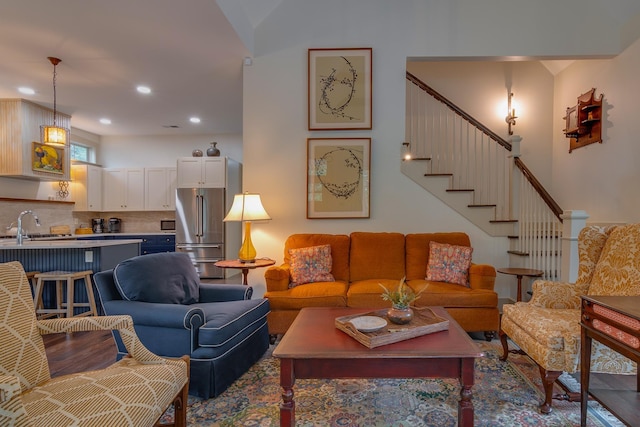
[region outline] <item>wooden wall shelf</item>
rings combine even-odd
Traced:
[[[594,98],[596,88],[592,88],[591,90],[581,95],[577,99],[577,104],[572,107],[567,107],[565,118],[566,124],[564,131],[566,137],[570,139],[569,153],[574,149],[598,142],[602,144],[602,138],[601,134],[602,126],[602,104],[603,94],[600,95],[598,99]]]

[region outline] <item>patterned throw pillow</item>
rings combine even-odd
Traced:
[[[330,281],[334,281],[334,277],[330,272],[332,267],[331,246],[327,245],[316,246],[289,250],[292,280],[291,287],[307,283]]]
[[[471,258],[473,249],[469,247],[438,243],[431,241],[429,244],[429,258],[426,275],[426,280],[453,283],[468,287],[468,272],[471,262]]]

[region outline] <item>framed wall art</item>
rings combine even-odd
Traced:
[[[308,49],[308,130],[335,130],[372,129],[372,48]]]
[[[64,175],[64,160],[65,156],[64,147],[56,147],[51,145],[43,144],[34,141],[32,144],[32,171],[51,173],[57,175]]]
[[[311,219],[324,218],[369,218],[370,214],[369,204],[370,200],[370,158],[371,138],[309,138],[307,142],[307,218]]]

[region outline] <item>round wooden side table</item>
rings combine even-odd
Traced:
[[[223,269],[228,268],[241,269],[243,276],[243,285],[248,285],[247,277],[250,269],[260,268],[270,266],[275,264],[275,260],[263,258],[261,259],[257,259],[253,262],[242,262],[238,260],[225,260],[217,261],[214,265],[218,267]]]
[[[517,279],[517,302],[520,302],[522,299],[521,293],[522,279],[524,276],[531,277],[540,277],[545,273],[541,270],[524,268],[500,268],[496,270],[497,272],[509,275],[515,275]]]

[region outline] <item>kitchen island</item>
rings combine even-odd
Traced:
[[[138,239],[112,240],[25,240],[22,245],[17,245],[15,239],[0,241],[0,262],[17,261],[21,262],[25,271],[37,271],[44,272],[61,270],[68,271],[76,271],[91,270],[95,273],[113,268],[121,261],[139,255],[142,240]],[[46,286],[43,295],[43,301],[46,307],[52,306],[55,301],[55,291],[53,286]],[[87,302],[87,295],[85,287],[76,282],[75,291],[77,302]],[[101,308],[98,303],[100,313]]]

